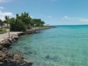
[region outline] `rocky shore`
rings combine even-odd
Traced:
[[[1,41],[0,44],[0,66],[32,66],[33,63],[31,62],[25,61],[23,57],[20,53],[16,54],[13,54],[9,53],[8,46],[9,48],[12,44],[14,42],[18,40],[19,36],[19,34],[20,34],[22,33],[18,33],[18,35],[16,34],[15,34],[8,38]]]
[[[33,28],[29,30],[28,30],[25,32],[10,32],[10,37],[7,37],[8,33],[0,35],[0,39],[1,37],[0,42],[0,66],[32,66],[33,62],[29,61],[27,61],[23,58],[22,54],[18,53],[17,54],[13,54],[9,53],[8,47],[9,47],[14,43],[12,42],[16,42],[21,35],[28,34],[39,33],[41,29],[42,30],[53,28],[54,27],[49,27],[43,28],[39,27],[37,28]],[[3,38],[3,39],[2,40],[2,38]]]

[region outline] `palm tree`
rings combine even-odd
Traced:
[[[7,29],[8,27],[8,21],[9,17],[7,16],[5,16],[5,20],[7,24]]]
[[[16,14],[16,19],[19,19],[19,14]]]
[[[3,25],[1,18],[0,20],[1,30]]]

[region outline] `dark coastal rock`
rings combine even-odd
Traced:
[[[40,30],[38,29],[29,29],[24,32],[26,34],[33,34],[40,33]]]
[[[1,46],[0,44],[0,50],[4,49],[3,48],[2,44]]]
[[[13,55],[9,54],[8,52],[0,51],[0,66],[32,66],[33,63],[31,62],[25,61],[22,55],[21,54],[17,54]]]
[[[27,34],[35,34],[40,33],[41,30],[47,30],[45,29],[55,28],[55,26],[47,26],[45,27],[40,27],[29,29],[24,32],[18,34],[18,36],[19,36]]]
[[[20,35],[12,35],[11,37],[12,41],[13,39],[18,40],[19,36]]]
[[[24,59],[22,55],[20,54],[16,54],[13,56],[13,60],[11,61],[19,62],[24,61]]]
[[[15,40],[19,40],[17,39],[20,37],[16,36],[14,38]]]
[[[18,40],[19,36],[15,35],[11,36],[10,38],[6,39],[4,39],[4,40],[0,42],[0,45],[4,46],[2,47],[7,47],[12,46],[10,45]]]
[[[25,35],[25,32],[21,32],[23,33],[19,33],[18,36]]]
[[[9,59],[9,53],[7,52],[8,53],[1,51],[0,52],[0,64],[2,64],[6,63]]]
[[[0,44],[1,45],[5,47],[9,47],[11,44],[11,42],[7,39],[5,40],[3,40]]]
[[[33,63],[29,63],[24,61],[25,62],[20,62],[18,63],[10,61],[4,64],[1,64],[0,66],[32,66]]]
[[[25,61],[23,57],[20,53],[16,54],[13,55],[9,53],[8,49],[5,48],[1,46],[0,55],[0,66],[32,66],[32,64],[34,63]]]

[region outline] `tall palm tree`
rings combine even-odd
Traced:
[[[1,19],[0,18],[0,22],[1,30],[3,25],[3,24]]]
[[[7,24],[7,28],[8,26],[8,21],[9,17],[7,16],[5,16],[5,20]]]

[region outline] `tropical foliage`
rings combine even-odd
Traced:
[[[4,23],[8,24],[7,25],[8,28],[10,24],[10,30],[13,31],[26,31],[26,30],[31,28],[32,27],[38,27],[42,26],[40,27],[44,26],[45,22],[40,19],[35,19],[31,18],[27,12],[25,12],[23,13],[20,14],[22,15],[16,14],[16,17],[10,18],[8,17],[10,16],[5,16],[5,19],[2,23],[2,20],[0,20],[0,25],[2,29],[3,22]]]

